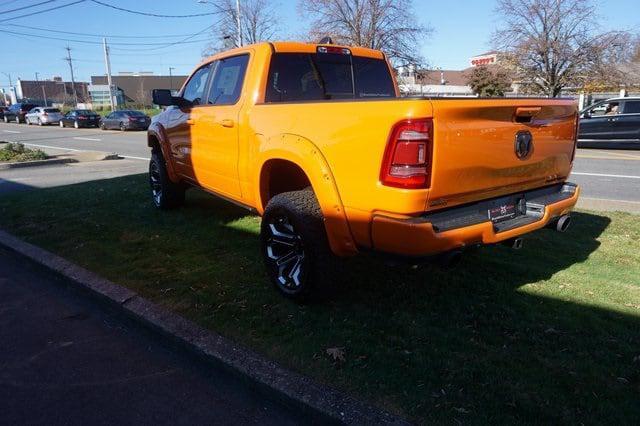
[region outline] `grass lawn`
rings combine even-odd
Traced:
[[[269,285],[263,270],[258,241],[259,217],[196,190],[189,191],[184,209],[161,213],[152,207],[145,174],[11,195],[0,198],[0,227],[74,261],[289,367],[419,422],[508,423],[636,423],[640,417],[640,215],[576,212],[573,227],[565,234],[543,229],[527,237],[523,250],[514,251],[503,246],[488,247],[469,254],[456,270],[446,271],[434,265],[389,267],[372,255],[350,260],[348,282],[332,302],[301,307],[280,297]],[[344,361],[335,360],[326,353],[330,347],[344,352]]]

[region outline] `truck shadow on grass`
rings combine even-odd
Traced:
[[[487,247],[469,254],[455,270],[445,270],[429,263],[416,268],[385,265],[378,256],[366,255],[349,260],[336,297],[324,303],[300,306],[280,297],[268,284],[259,250],[259,219],[242,209],[195,190],[188,193],[186,207],[172,212],[158,212],[152,207],[145,174],[11,195],[0,199],[2,227],[128,287],[283,364],[420,422],[508,423],[609,422],[630,423],[639,416],[640,368],[640,270],[637,246],[640,236],[634,216],[617,214],[607,216],[583,212],[574,212],[574,226],[565,234],[543,229],[528,236],[523,249],[517,252],[503,246]],[[335,347],[340,355],[334,359],[326,351]]]

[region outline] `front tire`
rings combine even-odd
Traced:
[[[64,123],[61,119],[59,122],[59,127],[64,128]]]
[[[8,117],[4,116],[3,119],[5,123],[9,123],[9,121]]]
[[[122,121],[119,125],[120,132],[121,131],[123,132],[126,131],[126,127],[124,123]]]
[[[337,270],[338,260],[329,247],[322,213],[314,193],[310,187],[306,189],[278,194],[269,200],[264,213],[261,226],[261,247],[264,260],[270,280],[284,296],[299,301],[306,301],[326,297],[338,275]]]
[[[38,118],[37,122],[38,126],[43,126],[43,124],[40,118]],[[29,124],[31,124],[30,122]]]
[[[178,207],[184,204],[185,194],[185,187],[178,183],[171,181],[167,173],[165,161],[161,153],[153,150],[149,167],[149,180],[153,202],[156,207],[163,210],[166,210]]]
[[[20,124],[21,123],[19,115],[16,115],[15,120],[16,124]]]

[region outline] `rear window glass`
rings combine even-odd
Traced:
[[[330,53],[280,53],[273,55],[270,67],[268,83],[264,101],[270,102],[306,101],[319,100],[365,98],[390,98],[395,97],[395,88],[385,60]]]
[[[636,113],[640,113],[640,101],[625,101],[624,108],[624,113],[627,114]]]
[[[57,108],[45,108],[44,111],[48,113],[58,113],[61,111]]]
[[[77,110],[75,111],[77,114],[86,115],[92,115],[94,114],[93,111],[89,110]]]

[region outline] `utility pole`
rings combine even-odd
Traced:
[[[170,91],[173,91],[172,76],[172,71],[176,68],[172,67],[169,67],[170,86]]]
[[[46,107],[48,106],[46,94],[44,82],[43,83],[41,86],[43,95],[43,99]],[[40,72],[35,72],[35,74],[36,82],[39,83],[39,77],[38,79],[39,73]]]
[[[238,41],[238,46],[241,47],[243,46],[243,42],[241,24],[241,15],[240,0],[236,0],[236,15],[237,21]]]
[[[65,49],[67,50],[67,58],[63,58],[69,63],[71,75],[72,89],[72,90],[74,98],[74,103],[75,101],[74,107],[78,105],[78,100],[75,86],[74,75],[73,65],[71,55],[71,49],[68,45]]]
[[[109,90],[109,98],[112,112],[116,110],[114,99],[112,87],[112,82],[111,69],[109,53],[109,47],[108,49],[106,38],[103,38],[103,43],[105,63],[107,75],[107,79]]]
[[[10,102],[13,102],[12,96],[11,96],[14,91],[13,87],[11,74],[9,73],[2,72],[2,74],[3,74],[8,78],[10,86],[9,85],[9,90]],[[16,96],[17,98],[17,95]]]

